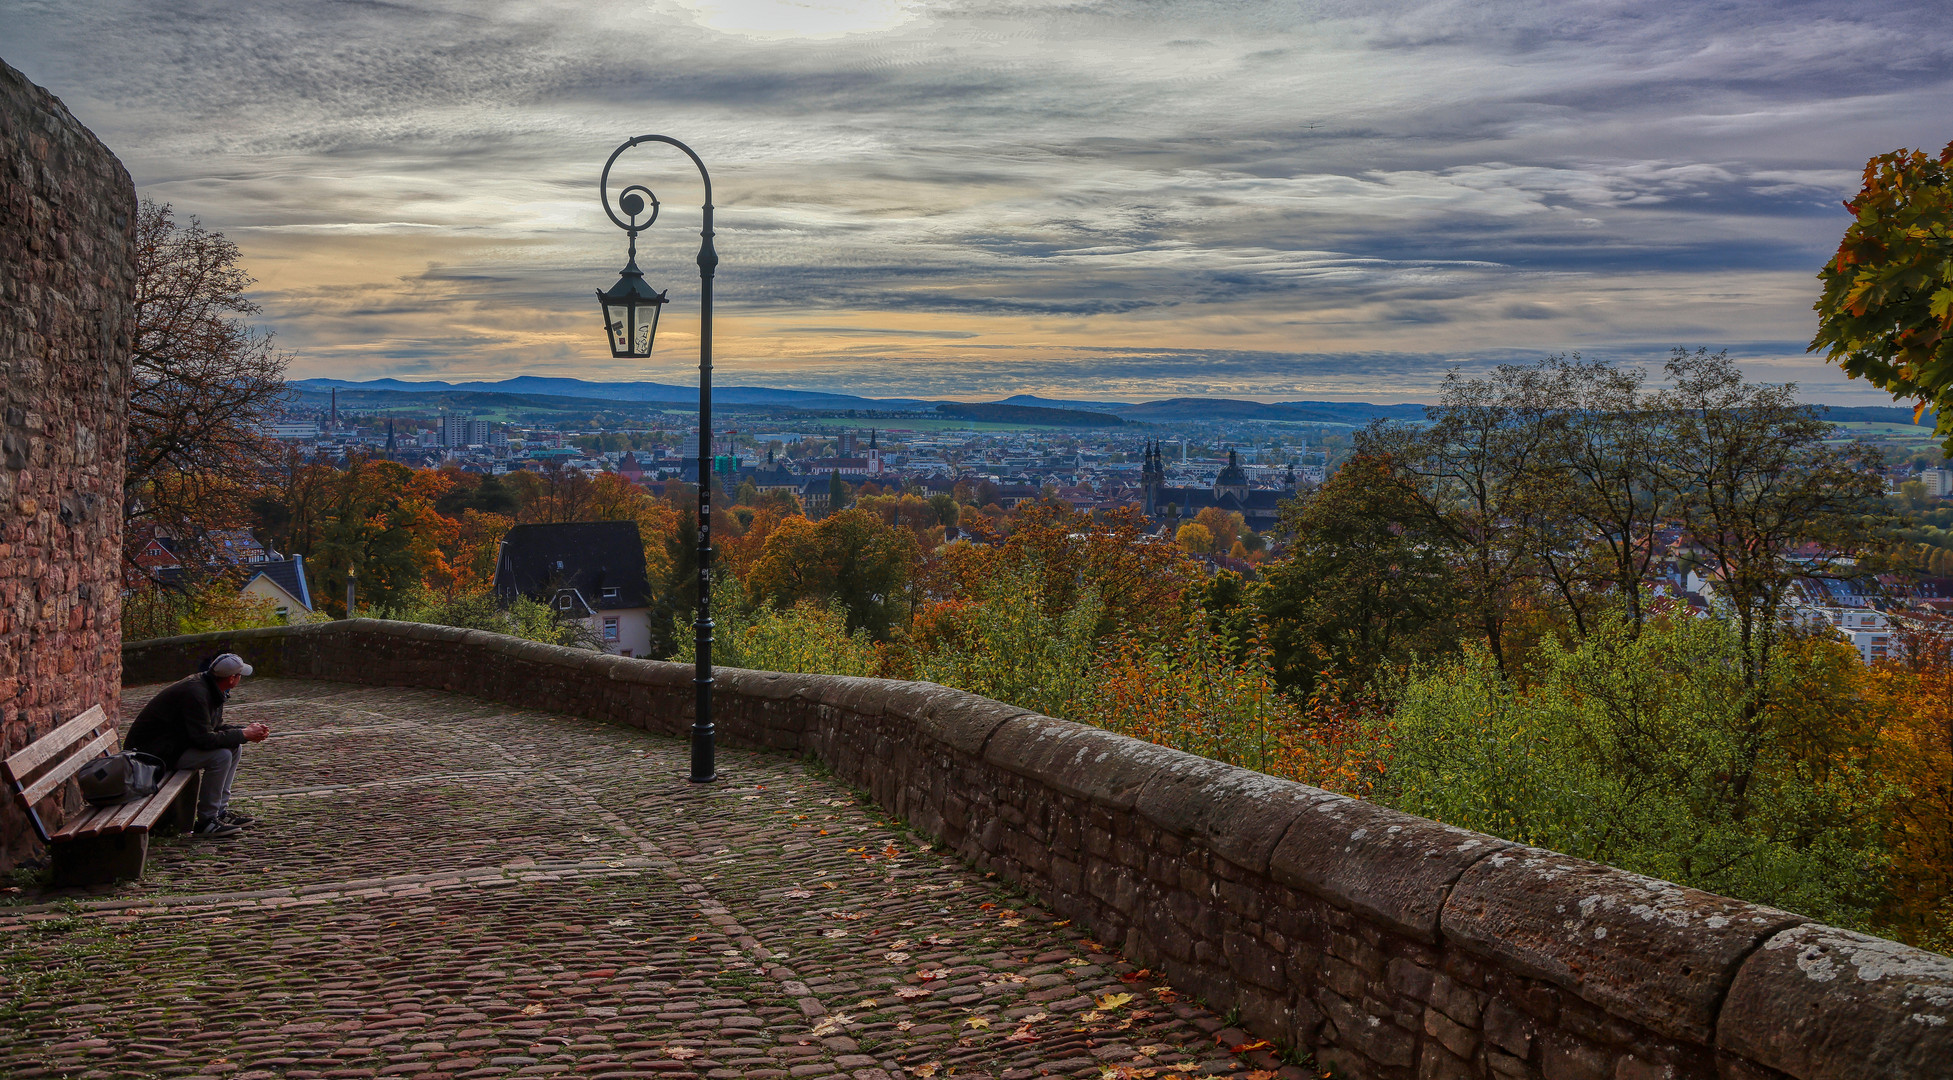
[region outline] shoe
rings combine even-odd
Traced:
[[[242,834],[243,829],[236,825],[227,823],[218,818],[200,818],[191,832],[193,836],[200,839],[234,838]]]
[[[217,814],[217,820],[224,824],[242,827],[248,827],[256,824],[258,819],[252,816],[227,809]]]

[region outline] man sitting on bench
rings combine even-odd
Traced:
[[[208,663],[204,669],[164,688],[141,710],[125,737],[124,749],[149,753],[163,760],[171,769],[196,770],[202,772],[198,809],[193,835],[200,838],[225,838],[238,836],[255,819],[228,810],[230,792],[244,742],[262,742],[269,734],[268,726],[260,722],[240,727],[223,725],[221,712],[229,694],[254,669],[234,653],[223,653]]]

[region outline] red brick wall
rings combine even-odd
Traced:
[[[1223,1012],[1234,1007],[1256,1035],[1308,1048],[1340,1077],[1385,1080],[1782,1080],[1923,1080],[1953,1076],[1953,959],[1775,911],[1444,825],[931,684],[716,669],[715,717],[725,743],[812,755],[925,833],[1036,894],[1046,905]],[[238,651],[265,674],[424,687],[683,736],[694,697],[690,666],[606,656],[447,627],[353,620],[131,643],[124,653],[130,683],[173,681],[216,650]]]
[[[119,560],[130,327],[134,290],[133,235],[136,205],[132,181],[117,159],[52,96],[0,62],[0,754],[11,754],[44,731],[98,703],[116,710],[121,673]],[[41,854],[29,824],[8,794],[0,811],[0,869]],[[57,795],[40,808],[45,820],[58,823],[64,810]]]

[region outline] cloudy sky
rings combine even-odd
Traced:
[[[1842,207],[1869,155],[1953,140],[1953,4],[1918,2],[1506,0],[608,0],[0,0],[0,56],[58,95],[123,158],[140,190],[238,241],[296,376],[486,378],[531,374],[689,382],[696,367],[698,177],[676,152],[643,146],[624,155],[617,177],[655,189],[665,212],[640,245],[647,276],[673,296],[650,363],[609,359],[593,297],[622,266],[624,237],[601,212],[595,183],[607,155],[629,135],[663,132],[692,144],[713,172],[720,256],[716,358],[721,382],[891,395],[1149,397],[1192,392],[1280,399],[1423,400],[1445,370],[1572,350],[1643,363],[1677,346],[1732,349],[1758,377],[1798,381],[1812,400],[1876,405],[1889,399],[1808,357],[1816,273],[1848,221]]]

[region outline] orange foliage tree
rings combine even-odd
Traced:
[[[1881,913],[1884,932],[1925,947],[1953,953],[1953,639],[1944,634],[1953,627],[1912,627],[1902,630],[1900,658],[1874,666],[1867,674],[1865,692],[1873,711],[1884,713],[1882,776],[1904,791],[1891,805],[1889,886],[1892,894],[1888,909]]]
[[[1048,613],[1070,610],[1084,587],[1095,588],[1103,604],[1099,637],[1121,629],[1138,630],[1150,635],[1166,632],[1176,624],[1181,593],[1200,572],[1178,545],[1154,542],[1141,508],[1121,507],[1095,515],[1077,512],[1064,505],[1038,501],[1022,503],[1008,516],[1009,536],[1003,539],[981,516],[964,515],[964,525],[980,542],[945,546],[924,568],[922,583],[925,594],[934,601],[953,601],[977,595],[982,584],[1005,570],[1035,560],[1043,576],[1041,594]]]

